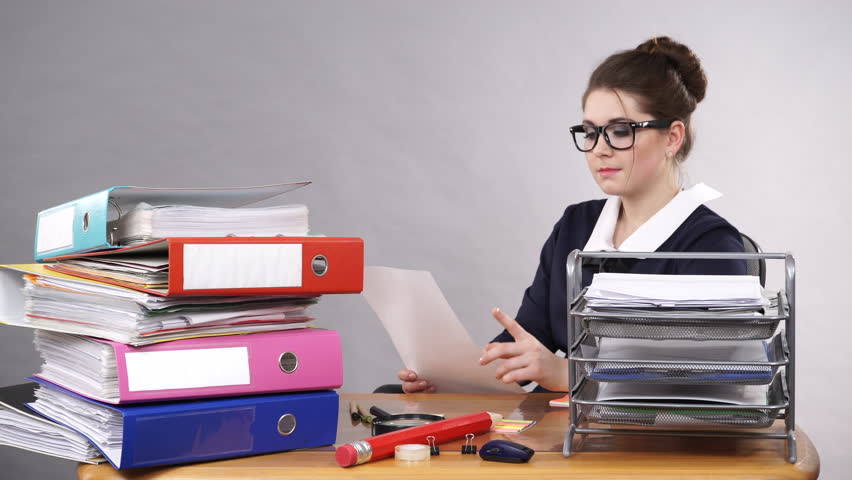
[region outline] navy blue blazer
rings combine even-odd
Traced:
[[[520,308],[515,318],[524,329],[533,335],[546,347],[553,352],[560,350],[567,353],[567,330],[566,265],[568,253],[576,249],[583,249],[589,239],[604,206],[606,200],[594,200],[568,206],[545,243],[540,254],[540,261],[532,285],[526,289]],[[742,237],[736,228],[706,206],[700,205],[657,250],[661,252],[744,252]],[[583,265],[583,286],[589,285],[594,271],[613,271],[625,273],[662,274],[746,274],[746,263],[742,260],[696,260],[650,259],[640,260],[608,259],[599,265]],[[513,337],[505,330],[492,341],[497,342],[513,342]]]

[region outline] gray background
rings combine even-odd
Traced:
[[[579,100],[591,69],[606,56],[662,33],[683,41],[699,54],[709,79],[708,95],[694,117],[698,138],[688,164],[689,179],[708,183],[727,194],[709,205],[771,251],[792,251],[797,257],[799,314],[798,421],[819,448],[825,477],[836,478],[852,467],[848,452],[849,344],[852,325],[844,312],[852,257],[845,253],[851,218],[845,200],[850,180],[850,6],[843,2],[528,2],[345,1],[293,2],[55,2],[6,0],[0,3],[0,259],[5,263],[31,261],[36,211],[115,185],[169,186],[243,186],[309,179],[316,183],[286,198],[310,205],[313,232],[364,237],[368,264],[431,270],[476,342],[483,344],[500,330],[488,313],[495,304],[514,313],[535,270],[539,248],[566,205],[601,196],[566,130],[580,119]],[[317,310],[319,325],[339,330],[344,338],[345,391],[362,392],[392,380],[401,362],[378,321],[361,296],[327,296]],[[14,384],[39,368],[28,329],[0,328],[0,384]],[[1,478],[72,477],[74,464],[0,447]]]

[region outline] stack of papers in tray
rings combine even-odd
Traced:
[[[772,343],[776,340],[763,341],[757,340],[737,341],[645,340],[602,337],[598,347],[582,344],[581,351],[584,359],[594,361],[588,375],[595,380],[605,382],[663,380],[673,378],[689,381],[727,381],[749,383],[770,383],[776,370],[770,363],[776,361]]]
[[[609,307],[642,308],[654,307],[685,308],[702,308],[761,307],[769,305],[757,276],[735,275],[662,275],[611,273],[597,273],[584,295],[590,308]]]
[[[660,403],[695,403],[697,408],[702,403],[757,406],[765,406],[768,402],[769,387],[762,385],[737,385],[723,384],[701,385],[655,384],[638,384],[600,383],[596,398],[597,401],[614,401]]]
[[[770,353],[769,345],[771,341],[750,340],[742,341],[715,341],[671,340],[662,341],[656,340],[628,339],[601,337],[598,347],[581,343],[581,350],[585,358],[593,358],[600,361],[610,361],[629,360],[651,362],[669,362],[676,361],[685,363],[696,362],[766,362],[775,360]]]
[[[777,380],[771,385],[738,385],[722,384],[700,385],[599,383],[590,398],[580,398],[586,396],[584,387],[573,400],[579,403],[593,402],[585,407],[589,420],[593,422],[619,424],[671,427],[694,426],[704,427],[722,425],[745,427],[769,427],[786,404],[780,393],[781,387]]]

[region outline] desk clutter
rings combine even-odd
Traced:
[[[458,439],[464,438],[466,442],[462,447],[462,454],[473,453],[473,440],[476,435],[484,434],[503,419],[502,415],[488,412],[481,412],[448,419],[434,421],[377,435],[339,446],[335,453],[335,459],[340,467],[350,467],[394,456],[396,447],[400,445],[424,445],[429,447],[431,456],[441,455],[439,444]]]
[[[334,390],[342,386],[342,349],[338,332],[314,327],[310,310],[324,294],[361,292],[363,279],[364,244],[360,238],[310,236],[307,209],[304,205],[255,208],[250,205],[309,184],[304,182],[256,187],[220,189],[155,189],[139,187],[114,187],[44,211],[38,214],[35,244],[36,264],[3,265],[0,269],[0,322],[35,329],[34,344],[44,363],[29,383],[0,389],[0,443],[82,462],[110,462],[116,469],[193,462],[285,451],[333,444],[337,435],[338,395]]]
[[[399,462],[414,464],[426,462],[430,457],[442,454],[440,444],[458,439],[465,439],[459,450],[460,455],[477,455],[476,436],[487,432],[515,434],[533,427],[537,422],[533,420],[520,420],[506,419],[500,414],[484,412],[446,419],[440,414],[414,413],[393,414],[373,405],[367,414],[361,405],[350,401],[349,410],[353,426],[362,423],[372,425],[372,437],[338,447],[335,453],[337,463],[342,467],[350,467],[392,456]],[[479,451],[480,457],[485,460],[518,463],[527,462],[534,452],[527,447],[508,441],[490,441],[491,450],[487,452]],[[517,452],[524,452],[520,457]]]
[[[627,253],[590,253],[574,251],[569,258],[568,292],[571,303],[568,314],[570,397],[571,424],[566,435],[563,454],[570,457],[575,434],[632,434],[728,436],[786,440],[789,462],[796,462],[794,366],[795,354],[795,269],[791,254],[715,254],[661,253],[641,254],[642,258],[704,259],[709,258],[776,259],[785,261],[785,288],[775,291],[764,289],[757,276],[689,275],[596,274],[588,288],[581,288],[582,259],[632,255]],[[761,432],[780,418],[785,419],[785,433]],[[561,400],[550,405],[566,406]]]

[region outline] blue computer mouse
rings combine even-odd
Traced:
[[[534,450],[521,444],[506,440],[492,440],[486,443],[480,448],[479,453],[483,460],[514,463],[519,463],[528,462],[535,452]]]

